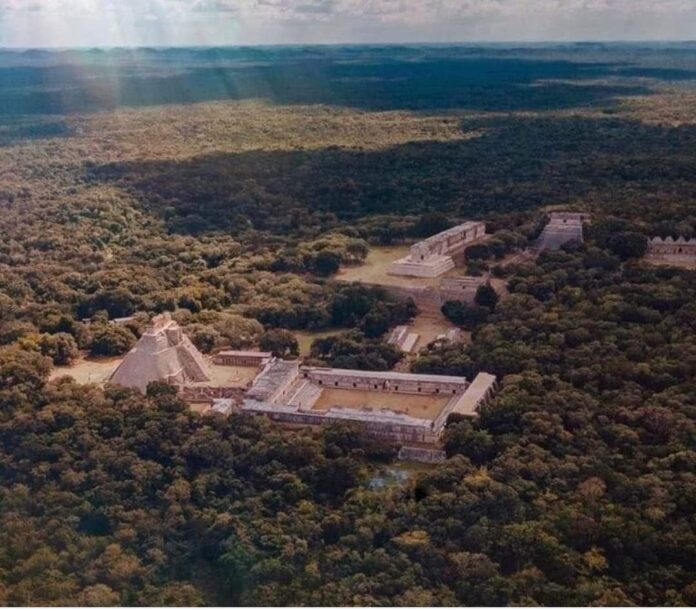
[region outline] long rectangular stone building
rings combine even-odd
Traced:
[[[648,243],[648,254],[668,257],[683,258],[696,258],[696,239],[686,239],[680,236],[676,239],[669,236],[663,240],[661,237],[652,238]]]
[[[437,234],[415,244],[411,247],[409,255],[392,263],[388,271],[391,275],[410,276],[432,278],[442,275],[456,266],[452,255],[461,253],[466,246],[482,238],[486,235],[485,223],[469,221]]]

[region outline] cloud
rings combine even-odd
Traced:
[[[238,2],[237,4],[226,2],[223,0],[200,0],[194,3],[191,9],[193,12],[210,13],[238,13],[240,8]]]
[[[117,28],[124,44],[160,44],[221,43],[325,42],[485,40],[664,39],[693,39],[696,20],[696,0],[0,0],[0,44],[41,44],[41,39],[72,41],[76,44],[115,44],[107,33]]]
[[[408,18],[408,14],[428,15],[432,19],[461,15],[495,15],[500,17],[518,15],[546,14],[552,16],[572,13],[617,12],[628,15],[637,13],[650,14],[692,13],[695,7],[694,0],[452,0],[0,0],[0,12],[53,11],[78,12],[116,9],[119,5],[135,14],[176,6],[186,12],[268,14],[327,14],[359,16],[363,15],[399,17]]]

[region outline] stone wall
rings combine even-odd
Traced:
[[[226,366],[251,367],[261,367],[271,360],[272,354],[268,352],[225,351],[223,351],[211,357],[214,364]]]
[[[330,388],[383,391],[412,394],[440,394],[453,395],[464,392],[468,386],[468,381],[464,377],[411,374],[392,372],[372,372],[313,367],[303,367],[300,372],[303,377],[322,387]]]
[[[473,303],[478,288],[488,282],[489,278],[486,276],[475,277],[471,276],[454,276],[443,278],[439,287],[441,302],[456,300],[471,303]]]
[[[415,262],[424,261],[431,257],[436,257],[450,255],[461,250],[468,244],[477,240],[485,235],[485,223],[481,222],[466,222],[435,235],[413,245],[410,251],[410,259]]]
[[[433,432],[431,422],[405,417],[400,419],[393,414],[365,414],[358,410],[344,409],[333,409],[328,412],[301,411],[297,409],[252,401],[244,401],[243,413],[250,415],[263,415],[275,421],[291,425],[320,426],[335,423],[352,423],[362,428],[366,433],[375,438],[392,442],[409,443],[436,444],[439,440],[439,435]]]
[[[404,461],[418,462],[422,463],[439,464],[444,463],[447,458],[445,451],[441,449],[407,446],[403,446],[398,453],[398,459]]]
[[[584,242],[583,225],[583,219],[586,215],[579,213],[552,213],[549,223],[545,227],[537,242],[536,247],[540,250],[559,250],[563,245],[573,241]]]
[[[578,212],[561,211],[557,212],[552,212],[549,214],[549,218],[556,221],[565,222],[572,221],[582,223],[587,222],[591,222],[592,218],[592,215],[582,212]]]
[[[286,361],[274,359],[267,364],[262,372],[258,375],[254,381],[251,389],[247,392],[247,396],[255,400],[271,403],[281,403],[289,398],[293,391],[293,386],[299,376],[299,363],[295,361]]]
[[[687,240],[681,236],[675,240],[670,236],[665,239],[658,237],[651,239],[648,244],[648,253],[652,255],[657,255],[681,257],[696,257],[696,239],[691,239]]]
[[[232,399],[237,400],[240,404],[244,396],[244,390],[239,388],[229,387],[195,386],[197,387],[183,386],[178,388],[180,396],[183,400],[193,402],[206,402],[218,399]]]

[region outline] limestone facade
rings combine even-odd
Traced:
[[[394,345],[404,352],[409,353],[413,351],[419,339],[419,334],[410,332],[409,327],[405,325],[401,325],[396,327],[391,333],[387,341],[387,343]]]
[[[446,277],[441,280],[439,289],[442,303],[454,300],[473,303],[477,291],[479,287],[486,284],[490,279],[486,276],[453,276]]]
[[[434,278],[446,273],[455,267],[453,256],[463,251],[466,246],[484,237],[485,233],[485,222],[467,222],[435,235],[413,245],[408,256],[394,262],[390,267],[388,273],[394,275]]]
[[[264,415],[274,420],[292,425],[317,425],[335,422],[358,422],[371,436],[400,443],[437,444],[449,418],[453,414],[474,418],[480,406],[492,396],[496,381],[495,376],[480,373],[471,384],[465,377],[414,374],[395,372],[373,372],[316,367],[285,368],[280,365],[284,361],[275,361],[275,368],[281,368],[272,376],[274,383],[269,383],[260,376],[257,380],[262,389],[251,387],[243,403],[242,412],[252,415]],[[388,409],[359,408],[336,405],[323,410],[312,409],[325,389],[336,389],[403,394],[405,398],[409,395],[440,395],[448,398],[436,417],[430,419],[411,416],[408,410],[398,412]],[[292,373],[296,374],[294,379],[290,379]]]
[[[681,236],[675,239],[670,236],[664,239],[657,237],[650,239],[648,245],[648,254],[672,257],[687,258],[696,258],[696,239],[686,239]]]
[[[468,386],[468,380],[463,377],[404,373],[391,371],[385,372],[378,372],[355,370],[350,370],[316,367],[301,367],[301,376],[322,387],[355,390],[377,390],[391,392],[413,394],[444,394],[453,395],[464,392]]]
[[[591,215],[586,213],[572,212],[552,212],[549,216],[549,220],[537,242],[537,248],[540,250],[559,250],[564,244],[574,241],[584,242],[583,228],[583,224],[591,221]]]
[[[273,358],[271,352],[239,351],[226,350],[220,352],[213,356],[213,363],[226,366],[253,367],[262,367]]]
[[[558,211],[549,213],[550,220],[565,223],[570,222],[589,223],[592,219],[592,215],[588,213],[582,212]]]
[[[295,361],[285,361],[277,359],[272,359],[257,376],[247,394],[247,398],[257,401],[271,403],[281,403],[288,398],[292,390],[292,386],[299,376],[299,362]]]
[[[210,373],[205,359],[184,333],[168,312],[155,317],[136,344],[129,352],[110,378],[110,382],[132,388],[136,388],[144,392],[150,382],[159,381],[179,386],[195,383],[202,383],[210,380]]]

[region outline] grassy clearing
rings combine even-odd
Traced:
[[[359,390],[335,389],[324,389],[312,409],[319,411],[325,411],[335,406],[374,410],[390,410],[394,412],[406,414],[413,417],[432,420],[438,416],[451,397],[440,395],[422,395],[391,392]]]
[[[84,357],[76,361],[73,365],[68,366],[54,367],[48,379],[53,380],[65,376],[72,377],[78,384],[102,384],[106,382],[123,359],[119,357],[100,358]]]

